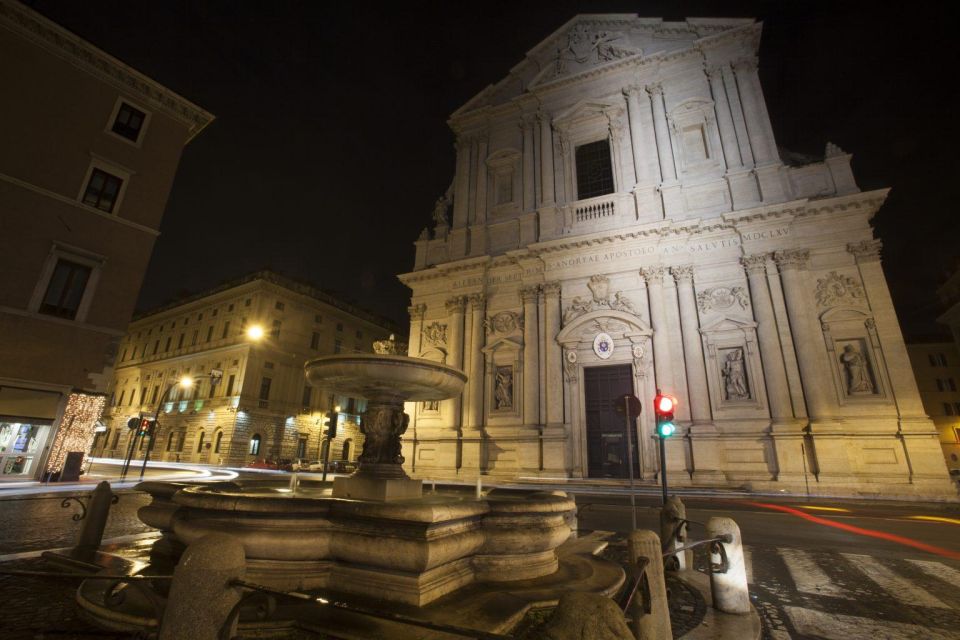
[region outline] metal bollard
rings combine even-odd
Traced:
[[[243,579],[245,572],[245,556],[242,544],[232,536],[218,533],[204,536],[188,547],[175,568],[168,601],[162,617],[159,633],[159,640],[179,640],[187,637],[193,640],[217,640],[221,637],[234,637],[236,632],[237,614],[236,605],[241,601],[242,589],[231,585],[232,580]],[[221,636],[221,630],[229,626],[229,635]]]
[[[114,496],[110,484],[106,481],[101,481],[92,492],[81,527],[74,550],[76,555],[89,558],[99,549]]]
[[[635,600],[632,625],[634,634],[637,640],[660,640],[673,637],[669,613],[660,540],[655,532],[647,530],[636,530],[630,533],[628,541],[628,555],[630,562],[636,563],[639,558],[646,558],[648,562],[645,571],[648,588],[649,602],[644,603],[646,611],[636,611],[638,605]]]
[[[707,538],[725,538],[728,542],[715,543],[716,547],[711,548],[711,567],[710,578],[712,598],[714,607],[724,613],[737,614],[747,614],[751,610],[740,529],[732,518],[714,517],[707,522]],[[723,553],[714,552],[714,548],[718,550],[722,549]]]
[[[660,511],[660,534],[664,547],[663,551],[668,552],[682,546],[687,539],[686,507],[678,496],[670,496]],[[692,565],[692,551],[687,551],[669,556],[665,564],[666,570],[682,571]]]

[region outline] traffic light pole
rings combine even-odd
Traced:
[[[661,435],[658,434],[659,447],[660,467],[662,490],[662,504],[666,505],[668,494],[667,475],[665,449],[665,438]]]
[[[322,477],[322,482],[326,481],[332,447],[336,434],[335,430],[339,415],[334,412],[328,412],[327,416],[329,423],[327,426],[327,446],[324,458]],[[330,434],[332,430],[333,435]]]

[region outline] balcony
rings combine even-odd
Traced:
[[[579,201],[573,204],[574,223],[581,223],[588,222],[605,218],[611,218],[615,216],[617,212],[617,194],[608,194],[598,197]]]

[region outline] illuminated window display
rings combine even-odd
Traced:
[[[28,475],[32,473],[37,459],[42,452],[50,431],[50,424],[34,421],[29,423],[0,421],[0,475],[4,476],[21,475]]]

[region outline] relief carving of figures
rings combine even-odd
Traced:
[[[494,395],[495,410],[513,409],[513,366],[501,366],[496,368],[495,386]]]
[[[574,319],[589,312],[600,309],[609,309],[626,312],[635,315],[639,315],[630,300],[621,291],[615,292],[613,300],[610,299],[609,284],[609,278],[602,275],[593,275],[587,284],[591,294],[592,299],[586,300],[578,296],[573,298],[569,306],[564,310],[563,319],[565,325]]]
[[[408,351],[408,344],[403,342],[399,342],[395,340],[395,337],[392,333],[387,340],[373,341],[373,349],[376,354],[383,355],[405,355]]]
[[[840,304],[860,304],[864,298],[864,292],[860,283],[848,276],[842,275],[833,270],[824,278],[818,279],[815,294],[819,306],[824,307],[830,307]]]
[[[871,394],[875,391],[871,379],[868,362],[861,352],[853,344],[846,344],[839,358],[845,370],[848,395],[861,394]]]
[[[509,311],[502,311],[493,316],[486,318],[484,322],[488,334],[510,334],[523,329],[523,316],[517,312]]]
[[[742,400],[749,399],[750,395],[746,376],[745,365],[743,359],[743,351],[740,347],[729,351],[727,354],[723,364],[722,373],[725,385],[725,395],[727,400]]]
[[[578,356],[576,351],[571,349],[566,349],[564,352],[564,370],[567,381],[575,381],[576,377],[576,368],[578,360]]]
[[[447,342],[447,325],[436,322],[436,321],[424,328],[423,335],[425,339],[436,346],[445,346]]]
[[[749,305],[748,295],[743,287],[736,286],[734,287],[715,287],[702,291],[697,294],[697,303],[701,312],[704,313],[714,309],[727,309],[731,307],[735,304],[739,304],[741,309],[746,309]]]
[[[362,416],[360,428],[365,437],[363,450],[358,460],[363,463],[382,464],[401,464],[405,461],[401,453],[401,445],[400,438],[407,428],[409,423],[409,416],[402,411],[389,406],[370,407]]]

